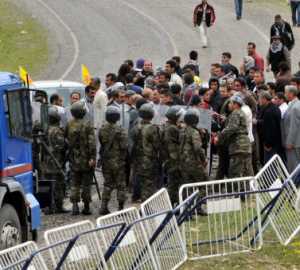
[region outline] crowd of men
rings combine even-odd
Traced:
[[[209,180],[210,171],[208,161],[212,155],[218,155],[218,168],[214,179],[242,177],[254,175],[275,154],[280,155],[291,172],[300,162],[300,138],[298,130],[300,123],[300,70],[293,75],[291,69],[290,52],[294,45],[294,37],[283,31],[291,31],[278,14],[271,30],[271,44],[266,60],[259,54],[254,42],[248,42],[246,54],[238,68],[231,63],[231,52],[223,52],[218,63],[213,63],[210,68],[210,78],[208,83],[202,82],[199,70],[198,53],[191,50],[187,63],[181,63],[181,59],[178,55],[165,62],[164,68],[155,68],[150,60],[138,59],[135,64],[132,60],[127,60],[122,63],[117,74],[107,73],[104,84],[98,77],[93,78],[86,88],[84,98],[77,91],[70,94],[70,107],[63,108],[60,94],[50,96],[49,125],[47,141],[60,166],[50,158],[45,159],[47,169],[45,176],[56,180],[55,205],[55,212],[66,212],[63,206],[64,192],[64,181],[61,170],[65,170],[66,162],[71,173],[71,189],[72,215],[80,214],[78,203],[82,200],[84,204],[83,214],[90,215],[91,189],[95,168],[101,168],[104,179],[104,186],[100,211],[101,215],[109,213],[108,204],[112,190],[117,189],[119,209],[123,209],[127,190],[131,193],[133,203],[145,200],[161,187],[167,186],[173,204],[178,203],[178,190],[181,184]],[[204,111],[210,115],[210,128],[199,126],[201,115]],[[264,72],[271,69],[275,80],[271,82],[265,82]]]

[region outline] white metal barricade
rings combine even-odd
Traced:
[[[38,250],[37,246],[34,242],[30,241],[29,241],[2,251],[0,251],[0,269],[4,269],[9,266],[14,265],[11,269],[12,270],[21,270],[25,263],[24,260],[30,257],[30,255]],[[30,265],[30,270],[46,270],[48,269],[42,256],[39,253],[33,260]]]
[[[270,221],[271,224],[281,244],[288,245],[300,230],[300,214],[295,207],[297,198],[297,189],[290,176],[283,162],[279,156],[275,155],[263,168],[255,177],[255,180],[252,184],[254,190],[275,189],[280,189],[282,190],[265,193],[261,193],[258,195],[259,201],[259,207],[262,209],[268,207],[270,211],[266,211],[266,221]]]
[[[159,234],[157,238],[151,245],[152,249],[156,256],[155,256],[161,269],[166,270],[176,269],[182,265],[187,259],[187,254],[185,245],[182,239],[181,234],[175,217],[174,215],[171,219]],[[169,196],[169,195],[166,189],[161,189],[142,204],[141,207],[142,216],[145,217],[160,213],[164,211],[173,210]],[[149,219],[144,222],[147,233],[149,238],[153,235],[163,221],[167,214],[163,215],[160,215],[154,218]]]
[[[81,234],[83,235],[79,236],[73,247],[64,262],[62,269],[73,270],[92,270],[96,269],[103,270],[107,269],[107,266],[105,262],[103,252],[96,232],[86,234],[82,234],[87,231],[93,230],[95,227],[93,223],[88,220],[80,222],[56,228],[46,231],[44,236],[46,241],[47,245],[52,245],[59,242],[73,238],[76,236]],[[68,243],[64,243],[66,244],[56,246],[50,249],[50,255],[55,267],[60,260],[62,255],[66,249]]]
[[[199,191],[200,197],[194,204],[192,215],[189,219],[185,221],[182,227],[182,233],[187,247],[189,259],[202,259],[211,257],[245,252],[260,248],[262,244],[261,231],[261,223],[259,210],[257,205],[256,194],[251,193],[250,182],[254,178],[238,178],[232,179],[186,184],[180,188],[179,195],[181,202],[197,190]]]
[[[145,229],[142,222],[135,222],[141,218],[137,209],[133,207],[104,216],[97,219],[97,226],[103,226],[123,222],[127,223],[126,231],[122,234],[120,242],[116,244],[116,249],[109,259],[113,269],[120,270],[131,270],[135,269],[144,270],[158,270],[156,262],[148,241]],[[113,228],[104,232],[100,232],[106,249],[108,249],[114,240],[114,237],[117,233],[116,229]]]

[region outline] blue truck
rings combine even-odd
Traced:
[[[33,238],[37,236],[37,231],[41,223],[41,212],[39,203],[34,194],[35,186],[32,157],[32,125],[33,127],[31,96],[30,90],[24,87],[22,82],[18,76],[14,74],[6,72],[0,72],[0,250],[15,245],[28,239],[32,232]]]

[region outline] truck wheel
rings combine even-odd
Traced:
[[[8,248],[16,245],[20,243],[21,243],[21,227],[19,218],[17,213],[14,207],[8,204],[4,204],[2,208],[0,210],[0,250]]]

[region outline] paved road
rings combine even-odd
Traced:
[[[217,16],[217,23],[209,32],[211,43],[211,47],[205,50],[201,48],[198,30],[191,27],[193,7],[200,1],[196,0],[187,0],[183,1],[175,0],[154,0],[150,1],[142,0],[26,0],[13,0],[23,6],[42,22],[49,29],[52,52],[53,57],[48,68],[41,74],[39,79],[54,79],[63,78],[75,80],[80,80],[80,63],[86,64],[94,75],[104,76],[108,71],[117,71],[120,62],[128,58],[136,59],[141,56],[152,59],[156,65],[163,65],[165,60],[174,55],[180,54],[184,60],[191,49],[195,49],[200,52],[201,72],[203,77],[207,79],[209,63],[219,61],[220,55],[224,50],[232,51],[234,57],[233,62],[239,64],[242,57],[245,53],[245,47],[248,40],[256,42],[261,53],[265,54],[267,50],[267,37],[274,12],[256,5],[254,0],[246,3],[245,11],[246,15],[244,20],[236,22],[233,12],[233,0],[210,0],[216,8]]]

